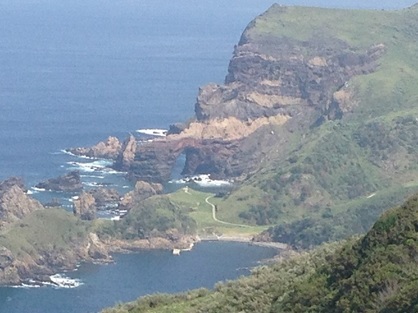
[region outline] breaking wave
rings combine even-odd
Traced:
[[[151,135],[149,136],[154,136],[165,137],[167,134],[167,130],[163,129],[139,129],[135,131],[142,134]]]

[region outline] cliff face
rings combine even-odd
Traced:
[[[164,138],[137,145],[134,158],[120,159],[116,162],[117,168],[128,169],[130,177],[134,180],[141,180],[163,182],[169,179],[171,170],[178,156],[183,153],[187,156],[183,173],[189,175],[207,173],[219,178],[244,176],[257,170],[265,157],[271,152],[271,145],[278,146],[289,137],[285,132],[317,126],[325,121],[339,119],[356,107],[358,102],[355,96],[355,91],[348,82],[357,76],[372,73],[378,68],[380,58],[385,52],[385,44],[373,42],[368,46],[360,48],[351,46],[348,42],[334,37],[328,37],[319,33],[305,40],[301,40],[285,36],[257,36],[253,34],[257,22],[253,22],[245,30],[230,62],[224,85],[210,84],[200,88],[195,107],[196,120],[181,128]],[[284,139],[272,134],[281,133]],[[270,147],[260,146],[266,142]],[[278,10],[277,6],[270,10]],[[267,141],[264,137],[270,137]]]
[[[343,113],[350,110],[349,101],[342,101],[344,88],[349,80],[354,76],[374,72],[378,64],[377,61],[384,52],[384,44],[372,45],[368,50],[353,51],[348,44],[342,41],[317,37],[302,41],[284,37],[280,38],[271,38],[263,40],[259,38],[253,39],[244,32],[239,45],[235,49],[224,85],[218,85],[210,84],[200,89],[195,109],[198,120],[222,119],[233,117],[245,121],[266,117],[281,115],[290,117],[310,109],[316,110],[319,117],[331,119],[341,118]],[[346,91],[346,100],[350,100],[350,94]]]
[[[22,180],[17,178],[11,178],[4,181],[0,182],[0,229],[5,226],[9,224],[19,220],[30,213],[35,211],[44,209],[41,203],[34,199],[29,197],[26,193]]]

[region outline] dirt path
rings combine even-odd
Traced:
[[[240,224],[236,224],[223,221],[217,219],[216,214],[216,206],[208,200],[214,196],[208,196],[205,200],[205,202],[211,206],[212,210],[212,216],[213,220],[219,223],[226,224],[224,225],[229,225],[233,226],[247,228],[251,226]]]

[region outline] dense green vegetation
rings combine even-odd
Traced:
[[[218,205],[220,218],[229,222],[256,225],[279,224],[272,237],[305,247],[327,240],[339,239],[354,233],[366,231],[383,211],[418,190],[418,96],[416,86],[418,79],[418,6],[398,11],[370,11],[274,6],[250,24],[245,33],[248,40],[265,48],[267,53],[275,49],[289,38],[300,41],[300,51],[309,58],[313,56],[308,43],[317,42],[326,48],[353,51],[364,51],[375,45],[384,45],[384,54],[378,59],[379,66],[375,72],[354,76],[346,85],[345,90],[353,95],[353,108],[339,120],[329,120],[307,128],[301,127],[287,134],[287,145],[272,148],[261,169],[252,175]]]
[[[51,208],[49,209],[35,211],[9,227],[0,233],[0,247],[4,247],[10,250],[14,256],[23,259],[26,257],[37,256],[39,253],[59,255],[63,257],[77,247],[86,239],[89,232],[90,224],[75,217],[71,214],[59,208]]]
[[[418,312],[418,270],[416,263],[418,256],[418,195],[411,198],[402,206],[389,210],[376,222],[371,230],[362,238],[322,246],[310,252],[286,258],[273,264],[255,269],[251,275],[234,281],[217,284],[213,290],[201,289],[178,295],[161,295],[147,296],[131,303],[119,305],[112,309],[103,310],[104,313],[149,312],[300,312],[400,312]]]
[[[418,195],[410,199],[401,207],[387,211],[375,224],[365,237],[355,243],[345,245],[340,252],[327,258],[327,263],[319,268],[307,281],[295,285],[294,289],[287,295],[282,303],[276,303],[274,307],[276,312],[305,312],[309,311],[322,312],[418,312],[418,270],[416,263],[418,256]]]
[[[96,223],[96,230],[99,236],[104,237],[109,237],[121,239],[142,239],[152,237],[166,237],[168,231],[175,230],[180,234],[194,234],[196,231],[196,224],[194,220],[188,216],[185,209],[177,205],[166,196],[155,196],[135,204],[135,205],[124,218],[119,221],[100,221]]]

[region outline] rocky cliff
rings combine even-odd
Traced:
[[[386,50],[385,43],[373,42],[363,47],[353,47],[350,43],[339,38],[326,36],[319,32],[303,40],[286,36],[261,35],[255,34],[256,24],[263,16],[252,22],[245,30],[230,62],[224,85],[210,84],[200,88],[195,107],[196,120],[183,127],[178,128],[165,138],[143,143],[137,146],[133,157],[117,160],[116,167],[120,169],[128,169],[130,177],[134,180],[163,182],[169,179],[171,170],[178,156],[183,153],[187,156],[183,173],[187,175],[206,173],[218,178],[245,176],[257,170],[265,157],[270,153],[271,144],[277,147],[285,143],[287,137],[286,132],[318,126],[325,121],[341,119],[343,115],[352,111],[358,104],[355,93],[348,82],[356,76],[370,74],[377,69]],[[273,6],[269,11],[278,14],[286,14],[286,7]],[[270,137],[267,141],[264,137]]]
[[[96,235],[89,230],[90,226],[69,214],[62,209],[44,208],[40,202],[28,196],[22,180],[17,178],[11,178],[0,182],[0,229],[2,233],[0,237],[0,285],[20,284],[31,279],[49,281],[48,276],[59,270],[73,269],[79,261],[109,261],[108,247],[102,244]],[[87,206],[83,201],[78,207]],[[85,216],[87,213],[83,211],[79,214]]]
[[[93,158],[98,158],[115,159],[119,154],[121,150],[122,146],[121,142],[115,137],[110,136],[106,141],[100,142],[93,146],[84,148],[83,147],[66,149],[66,151],[72,154],[80,156],[85,156]]]
[[[37,210],[45,209],[40,202],[28,196],[22,180],[18,178],[11,178],[0,182],[0,229],[8,225],[21,219],[25,216]]]
[[[185,155],[184,175],[207,173],[216,178],[234,178],[238,186],[219,203],[217,215],[231,222],[263,225],[282,224],[275,237],[297,242],[311,238],[314,245],[325,240],[340,239],[349,234],[366,231],[382,209],[393,205],[408,193],[417,189],[418,161],[418,112],[416,104],[417,56],[418,8],[414,7],[396,12],[387,11],[335,10],[274,5],[248,25],[234,51],[224,84],[209,84],[200,88],[195,106],[195,117],[185,124],[173,126],[167,136],[147,142],[137,142],[130,138],[124,146],[129,153],[119,153],[114,165],[118,169],[126,170],[133,181],[166,183],[179,156]],[[301,239],[296,235],[303,232]]]

